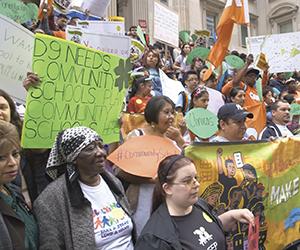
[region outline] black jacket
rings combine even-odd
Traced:
[[[154,250],[152,249],[169,250],[173,249],[176,250],[182,250],[182,247],[179,241],[178,232],[175,224],[173,224],[172,220],[165,203],[162,203],[159,207],[151,216],[149,220],[145,226],[139,238],[135,247],[136,250]],[[223,231],[222,225],[218,218],[214,215],[209,207],[205,201],[199,199],[197,203],[194,206],[206,212]]]
[[[282,135],[279,129],[276,125],[276,124],[271,121],[268,121],[267,125],[263,130],[260,135],[259,139],[269,139],[271,136],[276,138],[281,137],[282,137]]]

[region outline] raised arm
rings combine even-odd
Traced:
[[[249,67],[253,62],[253,55],[251,54],[249,54],[246,59],[246,62],[243,68],[238,71],[233,77],[233,87],[238,87],[241,81],[246,74],[247,71]]]

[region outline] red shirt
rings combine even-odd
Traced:
[[[151,98],[151,96],[141,97],[137,96],[135,96],[130,99],[127,107],[127,111],[131,113],[143,113],[148,102]]]

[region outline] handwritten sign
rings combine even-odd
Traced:
[[[254,55],[254,58],[258,59],[261,52],[265,54],[266,58],[268,59],[268,63],[270,67],[269,70],[270,73],[287,72],[295,71],[300,69],[300,42],[300,32],[292,32],[294,33],[274,34],[265,36],[261,36],[246,38],[248,52]]]
[[[26,92],[22,85],[23,80],[26,78],[26,73],[31,70],[33,49],[34,45],[34,35],[29,31],[22,26],[16,23],[10,19],[4,16],[0,15],[0,88],[4,90],[14,98],[17,102],[25,103],[26,96]]]
[[[99,34],[114,35],[119,35],[124,36],[125,34],[125,29],[124,22],[118,21],[88,21],[84,20],[86,21],[78,21],[76,26],[86,32],[91,33]]]
[[[178,45],[179,23],[179,19],[177,14],[170,10],[166,7],[156,2],[154,2],[154,38],[163,41],[177,47]]]
[[[169,139],[156,136],[150,136],[146,135],[132,138],[127,141],[119,147],[111,154],[107,158],[119,167],[126,172],[134,175],[153,178],[156,176],[159,162],[167,156],[180,153],[180,149]]]
[[[117,56],[90,49],[78,44],[49,36],[37,34],[35,41],[33,57],[33,69],[40,77],[42,81],[40,86],[30,89],[27,96],[25,117],[22,138],[22,146],[26,148],[47,148],[51,147],[58,132],[66,128],[83,125],[92,128],[102,136],[105,143],[110,143],[119,140],[119,129],[118,120],[128,82],[128,73],[130,65],[124,60]]]
[[[8,17],[18,23],[25,23],[25,22],[37,19],[38,6],[33,3],[24,4],[23,1],[19,0],[0,0],[0,14],[4,15],[4,16]]]
[[[188,112],[185,118],[188,129],[190,130],[196,135],[200,138],[204,138],[205,139],[210,137],[215,134],[218,129],[217,125],[218,123],[218,119],[216,115],[209,111],[205,109],[201,108],[194,108]]]
[[[66,34],[67,34],[67,40],[73,41],[80,44],[84,45],[87,47],[96,49],[108,53],[117,55],[124,58],[130,58],[130,53],[131,41],[128,36],[119,36],[106,34],[94,33],[90,33],[77,27],[72,26],[68,26]]]
[[[106,11],[107,8],[110,2],[110,0],[91,0],[87,1],[81,0],[72,0],[71,3],[72,6],[76,6],[81,8],[81,9],[85,11],[86,10],[90,13],[94,15],[102,17],[105,15]]]

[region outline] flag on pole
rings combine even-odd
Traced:
[[[47,5],[47,9],[48,15],[49,17],[52,13],[52,9],[53,3],[54,0],[41,0],[40,3],[39,9],[38,12],[38,19],[41,20],[43,19],[44,15],[43,11],[44,7],[44,3],[45,4]]]
[[[227,52],[231,38],[232,33],[234,25],[234,23],[239,24],[249,24],[249,13],[248,0],[227,0],[225,7],[217,27],[217,40],[212,49],[209,55],[207,60],[211,62],[215,68],[221,65],[224,58]]]

